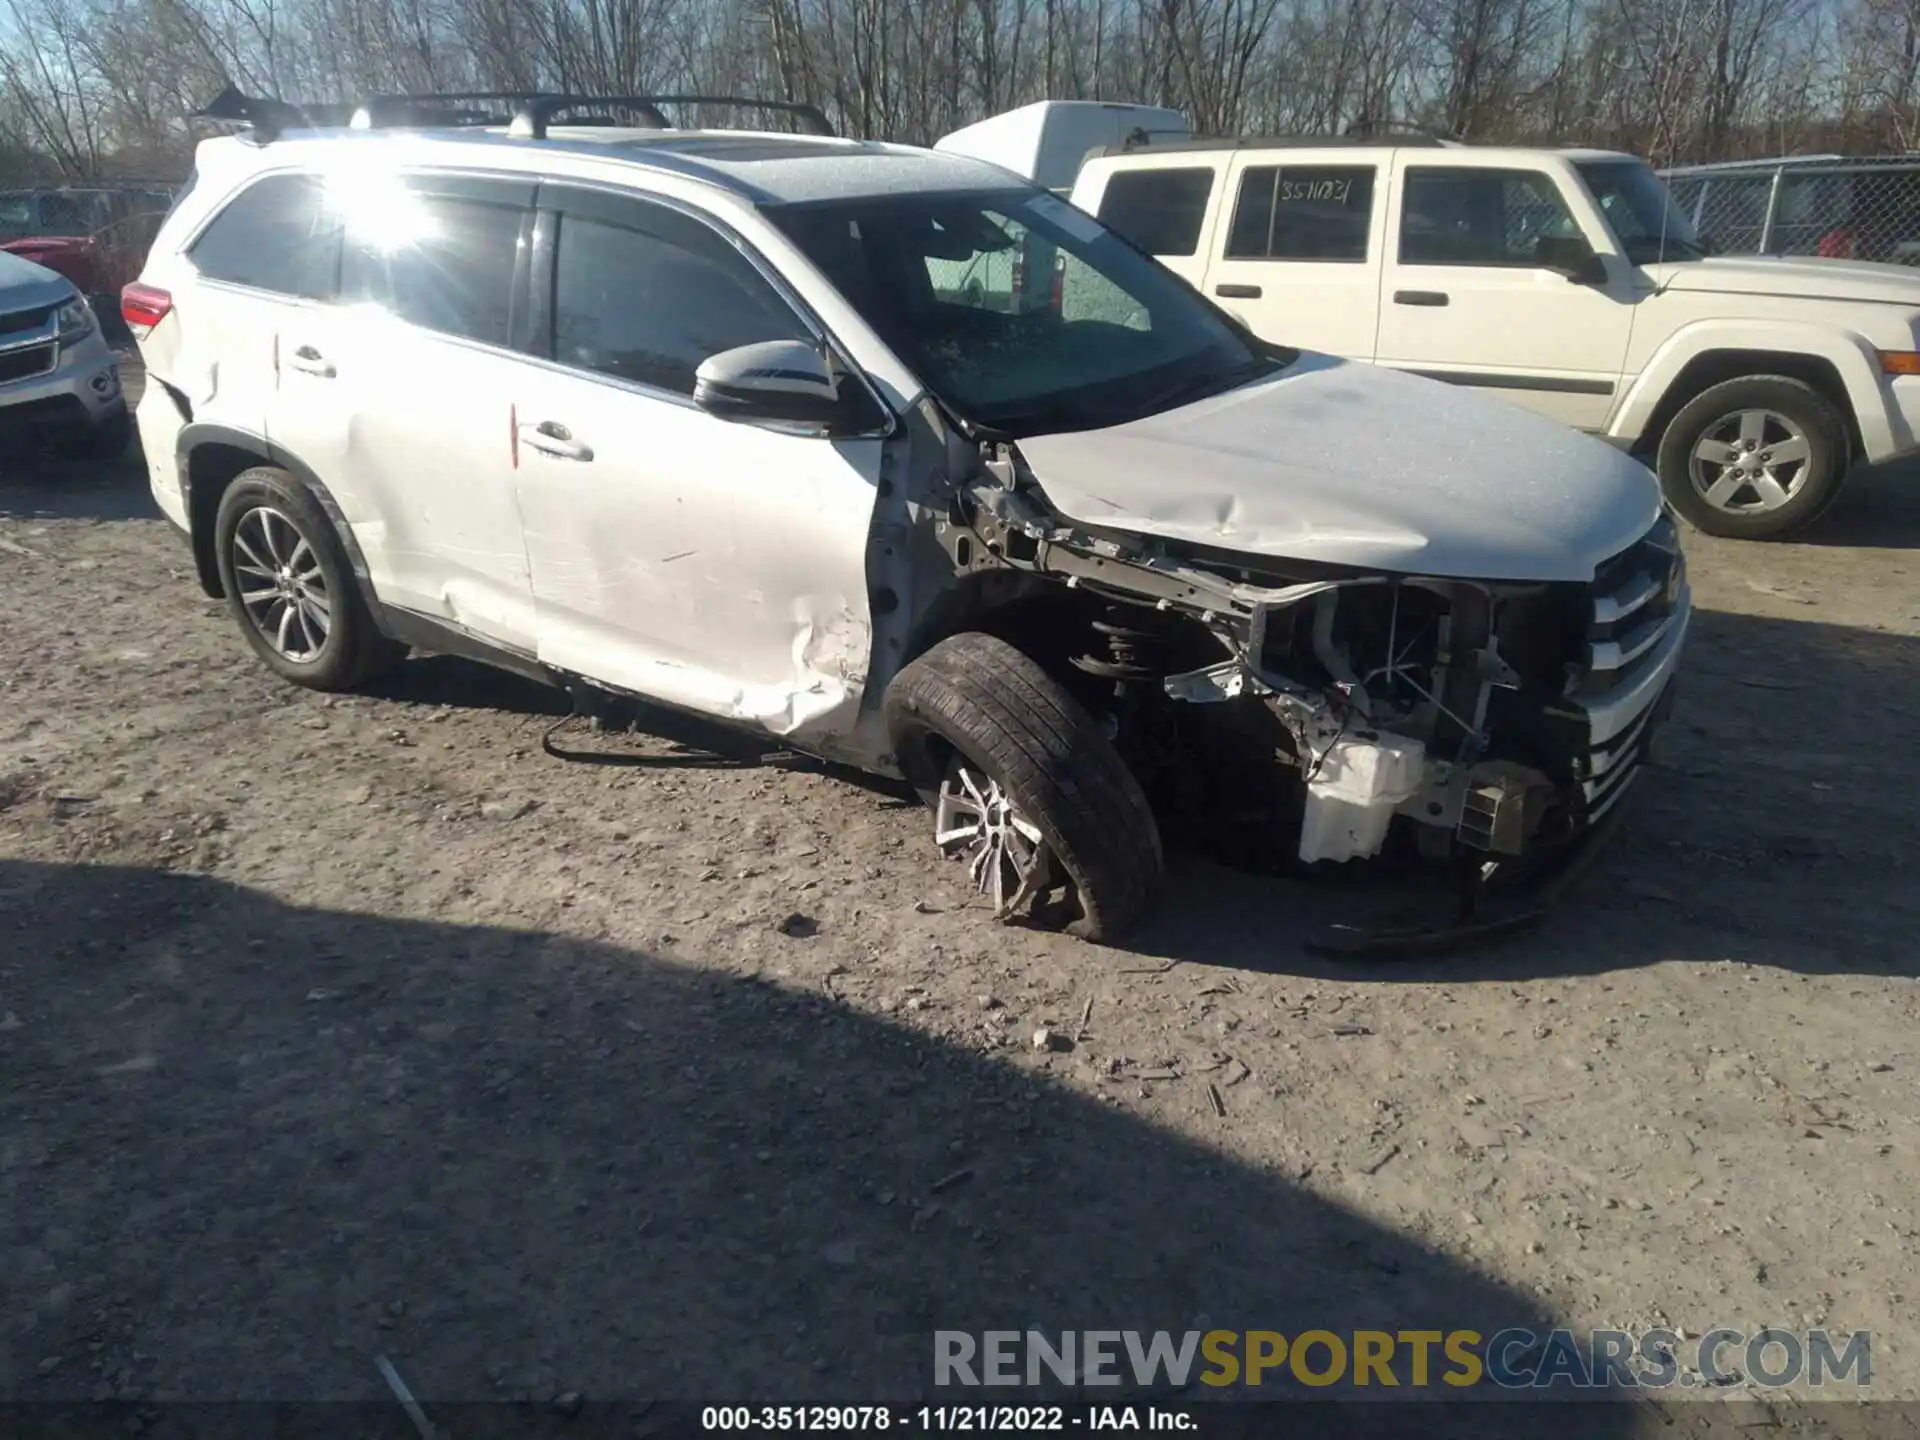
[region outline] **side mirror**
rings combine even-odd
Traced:
[[[1537,256],[1542,266],[1562,275],[1571,283],[1590,286],[1600,286],[1606,283],[1607,273],[1604,261],[1583,236],[1544,238],[1537,242]]]
[[[805,341],[777,340],[745,345],[710,356],[697,368],[693,400],[698,407],[721,419],[743,423],[778,422],[825,426],[845,417],[836,381],[821,353]]]

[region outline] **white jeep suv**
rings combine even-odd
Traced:
[[[1162,823],[1240,853],[1306,862],[1462,859],[1475,876],[1530,878],[1583,846],[1632,781],[1670,689],[1690,611],[1683,563],[1651,474],[1610,446],[1442,385],[1263,343],[1097,220],[979,160],[825,135],[665,129],[652,100],[532,97],[370,102],[351,130],[285,130],[277,106],[254,103],[255,131],[202,144],[192,185],[125,300],[152,378],[138,412],[154,493],[261,661],[292,682],[329,690],[359,684],[415,647],[465,654],[574,689],[673,706],[913,784],[934,810],[934,836],[1005,916],[1025,912],[1091,937],[1114,937],[1146,911],[1162,877]],[[934,283],[940,274],[1016,248],[1057,279],[1011,305]],[[641,123],[558,123],[600,107]]]
[[[1448,381],[1536,410],[1650,459],[1674,508],[1707,533],[1757,539],[1785,536],[1816,520],[1835,500],[1853,461],[1882,462],[1920,449],[1920,277],[1907,267],[1817,259],[1711,255],[1644,161],[1603,151],[1483,147],[1396,136],[1391,142],[1175,141],[1094,157],[1079,170],[1072,202],[1128,235],[1265,337]]]

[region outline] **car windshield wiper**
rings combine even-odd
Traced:
[[[1150,415],[1226,392],[1263,374],[1276,373],[1280,367],[1276,361],[1260,358],[1224,370],[1184,378],[1149,396],[1146,401],[1127,407],[1136,416]]]

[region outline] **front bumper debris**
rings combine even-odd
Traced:
[[[1372,928],[1340,924],[1328,925],[1304,943],[1309,953],[1340,959],[1409,959],[1449,954],[1527,933],[1540,925],[1563,897],[1587,875],[1617,832],[1627,808],[1619,803],[1644,762],[1644,736],[1638,763],[1608,799],[1605,813],[1544,853],[1521,860],[1485,857],[1470,851],[1461,857],[1451,917],[1426,924]],[[1670,712],[1677,693],[1677,682],[1671,679],[1649,710],[1653,726]]]

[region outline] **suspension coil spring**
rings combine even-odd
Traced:
[[[1070,662],[1084,673],[1119,684],[1136,683],[1155,679],[1162,671],[1150,662],[1154,653],[1163,647],[1163,637],[1127,622],[1127,613],[1117,607],[1110,607],[1105,618],[1093,620],[1090,627],[1101,639],[1105,647],[1104,653],[1079,655]]]

